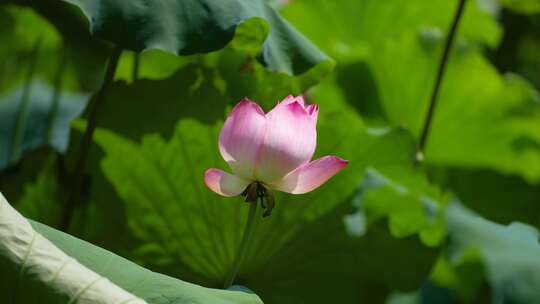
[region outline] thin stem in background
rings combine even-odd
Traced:
[[[21,102],[17,116],[17,117],[9,159],[10,164],[14,164],[19,155],[20,149],[24,136],[26,121],[28,117],[28,110],[30,103],[30,96],[33,76],[35,73],[36,66],[38,61],[38,57],[42,42],[42,37],[39,37],[36,41],[29,55],[30,56],[30,60],[21,97]]]
[[[89,106],[89,115],[86,129],[82,137],[78,151],[78,155],[72,177],[73,184],[64,208],[59,228],[66,233],[69,228],[77,202],[81,199],[80,194],[82,188],[82,184],[84,180],[84,172],[94,131],[95,132],[98,113],[108,94],[109,89],[113,81],[120,54],[122,49],[116,48],[111,55],[108,65],[104,81],[101,88],[93,98]]]
[[[426,146],[428,135],[429,135],[433,118],[437,100],[445,70],[458,26],[464,10],[466,0],[460,0],[450,30],[445,41],[444,50],[439,65],[438,73],[431,97],[427,114],[417,149],[415,161],[418,163],[423,161],[424,155],[424,151]]]
[[[53,137],[54,129],[54,123],[58,114],[58,109],[59,109],[61,93],[62,83],[62,78],[65,68],[66,64],[67,52],[66,44],[64,43],[60,46],[59,55],[59,59],[57,69],[54,78],[54,90],[51,103],[51,108],[49,112],[47,132],[46,135],[46,142],[49,143]]]
[[[249,202],[250,206],[248,217],[243,234],[243,236],[239,246],[230,272],[224,285],[225,289],[229,288],[233,284],[240,267],[243,261],[250,241],[253,234],[254,229],[257,210],[258,201],[253,202]]]
[[[133,60],[132,79],[133,82],[137,81],[139,76],[140,62],[140,53],[138,52],[134,52]]]

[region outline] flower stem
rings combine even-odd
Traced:
[[[244,258],[251,238],[253,233],[257,210],[258,201],[250,202],[250,207],[247,221],[244,230],[243,236],[239,246],[230,272],[224,285],[225,289],[229,288],[233,284],[242,262]]]
[[[436,81],[433,88],[428,110],[425,122],[422,131],[417,149],[415,162],[420,163],[423,159],[423,155],[427,140],[429,134],[438,96],[444,73],[446,65],[448,61],[450,50],[451,50],[455,35],[457,31],[458,25],[463,13],[466,0],[460,0],[449,32],[446,38],[444,49],[439,65]]]

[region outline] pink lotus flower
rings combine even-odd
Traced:
[[[213,191],[223,196],[235,196],[244,193],[249,185],[255,183],[263,185],[267,189],[272,189],[295,194],[302,194],[313,190],[321,185],[347,165],[347,161],[335,156],[327,156],[311,161],[316,145],[316,125],[319,107],[315,104],[305,105],[302,97],[288,96],[274,107],[271,111],[265,114],[258,104],[246,98],[239,102],[233,109],[220,132],[219,147],[222,156],[228,163],[233,173],[233,175],[218,169],[208,169],[205,173],[205,183]]]

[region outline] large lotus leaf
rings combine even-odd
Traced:
[[[0,288],[3,295],[13,303],[139,303],[173,304],[212,303],[262,303],[256,295],[236,291],[214,290],[188,283],[150,271],[112,253],[37,222],[30,223],[12,208],[0,193],[0,236],[2,240],[0,247],[0,276],[4,283]]]
[[[27,220],[11,207],[0,192],[0,241],[0,276],[3,282],[0,291],[5,299],[11,303],[115,303],[125,301],[141,304],[146,303],[142,300],[116,286],[107,279],[88,269],[59,249],[39,233],[35,231]]]
[[[32,222],[33,227],[66,253],[75,258],[82,264],[110,280],[119,286],[152,304],[190,304],[194,303],[199,304],[230,304],[234,303],[255,304],[263,302],[256,295],[239,291],[231,291],[207,288],[186,282],[140,267],[134,263],[96,246],[36,222]]]
[[[127,302],[132,303],[147,303],[113,284],[118,284],[152,303],[262,303],[256,296],[243,293],[208,289],[151,272],[105,250],[36,222],[30,223],[14,210],[0,194],[0,235],[2,239],[0,250],[1,276],[6,284],[2,284],[0,291],[14,303],[105,303]]]
[[[199,0],[156,2],[136,1],[121,2],[110,0],[82,1],[78,0],[63,0],[77,6],[88,20],[90,32],[96,36],[112,42],[123,49],[138,51],[149,49],[158,49],[181,55],[188,55],[221,49],[234,37],[236,27],[243,22],[255,19],[259,24],[267,23],[270,29],[261,53],[262,62],[272,70],[292,74],[301,74],[320,62],[331,60],[285,20],[272,8],[262,0]],[[63,3],[59,1],[49,1],[48,8],[61,7]],[[61,24],[62,27],[70,24]]]

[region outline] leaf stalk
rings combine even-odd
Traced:
[[[81,139],[74,171],[72,177],[72,187],[67,199],[66,204],[64,208],[59,227],[62,231],[67,232],[70,227],[75,208],[81,197],[82,186],[84,179],[84,172],[93,136],[96,126],[99,111],[103,104],[108,94],[111,85],[114,80],[116,69],[121,52],[121,48],[115,48],[110,57],[106,72],[105,78],[101,87],[90,103],[87,127]]]
[[[416,163],[421,163],[424,158],[424,152],[430,131],[438,97],[445,70],[449,57],[450,52],[453,44],[460,20],[463,14],[466,0],[459,0],[459,2],[451,27],[446,39],[442,56],[440,60],[436,81],[433,88],[425,121],[422,129],[420,138],[417,149],[415,160]]]

